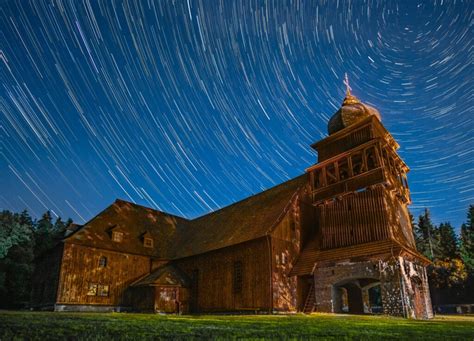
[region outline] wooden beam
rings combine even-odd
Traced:
[[[334,163],[334,167],[336,178],[337,183],[340,179],[339,168],[338,161],[335,161]]]
[[[326,167],[323,167],[322,170],[322,185],[323,187],[327,186],[326,170]]]
[[[346,161],[347,159],[348,170],[349,178],[352,178],[354,176],[353,172],[353,168],[351,155],[349,155],[348,157],[347,155]]]
[[[364,148],[362,151],[362,162],[361,173],[368,171],[367,162],[367,157],[366,152],[367,148]]]

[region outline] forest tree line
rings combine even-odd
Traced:
[[[64,236],[65,232],[73,227],[72,219],[64,221],[60,217],[53,219],[51,212],[47,212],[38,220],[33,220],[26,210],[20,213],[15,213],[5,210],[0,213],[0,308],[28,308],[29,306],[35,260],[46,251],[54,247]],[[418,250],[433,262],[428,268],[428,274],[433,305],[464,303],[474,303],[474,205],[469,206],[466,222],[461,226],[459,236],[453,227],[448,221],[437,226],[433,224],[428,209],[416,221],[412,218],[414,236]]]
[[[15,213],[5,210],[0,213],[0,308],[27,308],[31,299],[32,279],[34,268],[35,260],[46,251],[54,247],[63,237],[66,231],[72,224],[72,219],[64,221],[59,217],[54,220],[49,210],[38,220],[33,220],[26,210],[20,213]]]
[[[457,235],[452,225],[448,222],[440,223],[438,227],[432,223],[429,210],[425,209],[424,213],[419,216],[417,221],[413,223],[413,230],[416,244],[418,251],[431,260],[432,264],[428,266],[428,276],[433,306],[449,304],[474,303],[474,205],[470,205],[468,210],[466,222],[462,224],[459,235]]]

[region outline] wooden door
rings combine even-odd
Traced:
[[[168,313],[179,313],[179,308],[178,301],[179,289],[178,287],[156,287],[155,296],[155,312]]]
[[[414,281],[412,281],[412,290],[414,291],[413,302],[415,317],[415,318],[420,319],[424,318],[424,307],[425,305],[424,300],[424,296],[422,292],[421,285],[417,283]]]

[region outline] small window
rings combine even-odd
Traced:
[[[192,278],[193,286],[195,286],[197,288],[199,281],[199,269],[194,269],[192,272]]]
[[[144,240],[144,247],[152,248],[153,246],[153,239],[148,237],[145,237]]]
[[[99,286],[95,283],[90,283],[89,286],[87,294],[87,296],[96,296],[97,292],[97,286]]]
[[[107,265],[107,257],[103,256],[101,258],[100,256],[99,263],[99,267],[101,268],[105,268]]]
[[[282,265],[285,265],[286,263],[287,258],[286,260],[286,254],[284,253],[282,253],[281,257]]]
[[[199,269],[194,269],[192,272],[192,278],[191,276],[192,282],[192,289],[191,300],[192,308],[194,311],[198,310],[198,305],[199,285]]]
[[[115,242],[122,242],[123,238],[123,232],[114,231],[112,234],[112,240]]]
[[[101,296],[104,297],[109,296],[109,285],[100,285],[100,283],[97,287],[97,296]]]
[[[89,286],[87,294],[87,296],[109,296],[109,285],[105,285],[94,283],[90,283]]]
[[[243,273],[242,272],[242,263],[241,261],[237,261],[235,262],[234,263],[234,271],[233,275],[234,275],[233,281],[233,285],[234,293],[241,293],[242,291],[242,281],[243,283],[242,277]]]

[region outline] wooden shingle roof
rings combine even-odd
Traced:
[[[177,268],[170,264],[166,264],[156,269],[149,274],[146,275],[131,284],[132,287],[147,286],[176,286],[189,287],[191,283],[190,279],[186,275],[186,274]]]
[[[188,224],[189,220],[159,211],[121,200],[116,200],[115,202],[85,224],[78,230],[65,239],[66,242],[114,251],[136,254],[150,256],[162,259],[169,259],[171,253],[174,246],[172,242],[176,239],[176,234],[182,225]],[[147,232],[153,240],[153,248],[144,247],[142,235]],[[119,231],[123,233],[123,238],[122,242],[113,242],[112,237],[112,231]]]
[[[173,258],[181,258],[210,251],[256,239],[267,235],[271,230],[283,217],[283,213],[293,199],[295,194],[306,182],[306,175],[303,175],[221,209],[193,220],[187,229],[179,233],[176,243],[177,251]]]
[[[65,242],[121,252],[146,255],[162,259],[178,259],[226,247],[259,238],[267,235],[283,216],[283,213],[295,196],[296,192],[306,183],[306,174],[293,179],[231,205],[192,220],[176,216],[121,200],[117,200],[78,230],[66,238]],[[141,237],[146,231],[153,237],[153,248],[145,248]],[[112,230],[119,230],[124,233],[122,242],[114,242],[111,237]]]

